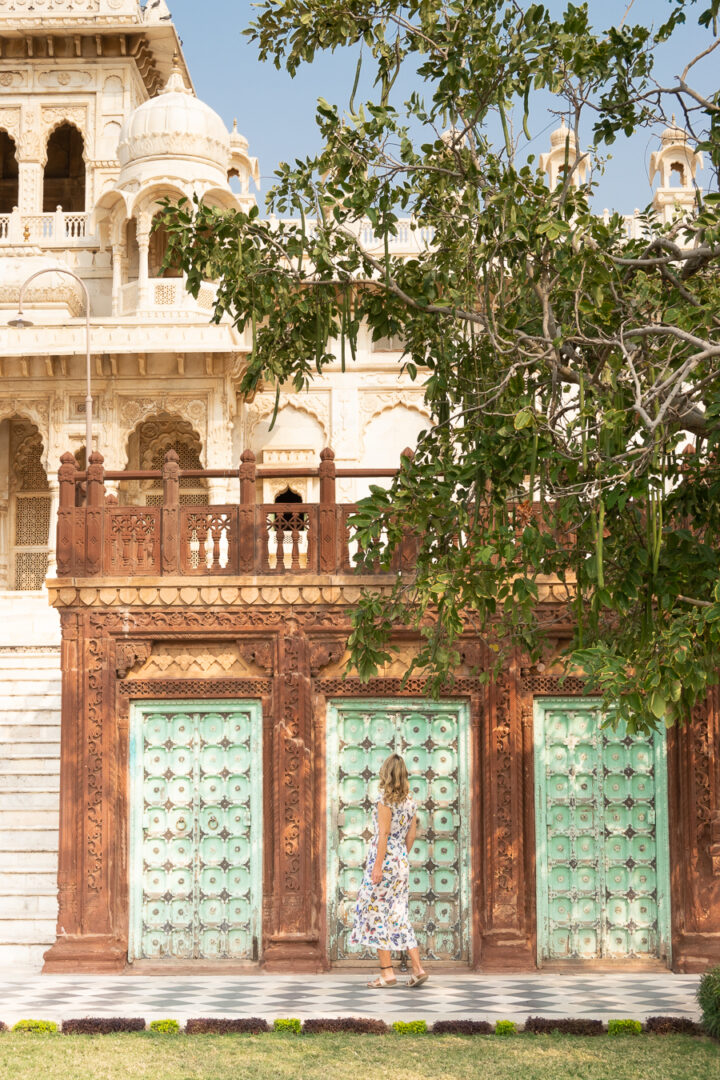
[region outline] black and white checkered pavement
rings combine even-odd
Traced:
[[[85,1016],[141,1016],[149,1020],[170,1017],[181,1021],[193,1017],[263,1017],[270,1021],[280,1017],[366,1016],[387,1019],[424,1019],[428,1021],[457,1018],[524,1021],[530,1014],[551,1017],[632,1018],[642,1020],[651,1015],[699,1017],[695,994],[698,976],[665,974],[604,974],[569,976],[554,974],[521,975],[502,977],[469,973],[431,976],[430,982],[415,990],[403,986],[379,991],[366,988],[367,976],[355,974],[306,976],[118,976],[54,975],[0,980],[0,1019],[9,1025],[22,1018],[60,1020]]]

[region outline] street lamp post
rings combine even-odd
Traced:
[[[42,274],[51,273],[68,275],[81,285],[85,298],[86,334],[86,396],[85,400],[86,410],[86,465],[89,464],[92,451],[92,409],[91,376],[90,331],[90,300],[89,291],[85,282],[71,270],[61,267],[48,267],[35,272],[24,281],[20,288],[17,318],[10,321],[8,325],[20,329],[32,326],[32,322],[23,317],[23,298],[25,290],[30,283]]]

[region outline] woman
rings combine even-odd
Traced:
[[[409,869],[409,853],[415,840],[417,804],[410,796],[407,770],[403,758],[393,753],[384,761],[379,774],[379,794],[374,802],[374,834],[370,845],[365,872],[358,896],[350,945],[369,946],[377,948],[381,975],[367,984],[371,989],[397,986],[390,951],[408,950],[414,972],[406,985],[416,988],[426,982],[428,977],[421,964],[418,946],[408,915]]]

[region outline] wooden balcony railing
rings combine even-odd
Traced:
[[[59,472],[60,496],[57,530],[57,577],[124,577],[343,574],[356,572],[357,544],[348,521],[356,506],[335,503],[335,476],[378,477],[395,475],[396,469],[336,469],[333,450],[327,448],[321,452],[319,467],[257,467],[252,451],[244,451],[239,470],[180,470],[176,451],[167,451],[162,471],[105,472],[101,453],[92,453],[87,471],[79,471],[72,453],[63,455]],[[318,476],[320,487],[320,503],[256,503],[256,481],[264,477]],[[181,478],[237,478],[240,488],[239,503],[223,505],[179,505]],[[105,480],[161,480],[164,489],[162,506],[122,506],[105,490]],[[409,536],[392,562],[391,572],[411,569],[415,563],[415,544]]]

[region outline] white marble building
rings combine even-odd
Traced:
[[[94,438],[109,471],[156,467],[169,447],[177,448],[183,467],[236,468],[243,449],[252,448],[261,464],[315,463],[323,446],[333,446],[338,466],[392,466],[428,421],[421,389],[399,375],[399,353],[392,342],[363,342],[352,372],[328,371],[307,393],[283,395],[277,424],[269,431],[275,393],[262,391],[248,404],[237,395],[249,344],[228,321],[210,325],[214,286],[207,282],[194,301],[179,278],[162,272],[163,236],[150,228],[161,197],[197,194],[221,207],[246,207],[255,201],[258,166],[244,138],[197,98],[164,0],[142,8],[137,0],[0,0],[0,963],[40,968],[44,951],[55,939],[60,695],[60,638],[57,612],[49,608],[43,581],[53,574],[58,458],[69,449],[85,462],[85,316],[82,289],[62,269],[79,274],[90,293]],[[698,157],[689,152],[682,131],[668,128],[651,166],[662,177],[655,204],[662,214],[673,213],[675,201],[691,201]],[[209,481],[206,489],[184,488],[185,501],[236,499],[235,482]],[[120,500],[157,502],[160,491],[131,482],[115,482]],[[564,161],[566,133],[560,129],[542,163],[552,179]],[[24,309],[32,327],[12,329],[22,283],[39,270],[46,271],[27,288]],[[425,238],[403,226],[394,249],[409,252]],[[364,492],[358,480],[338,481],[338,499],[349,502]],[[291,486],[305,501],[316,499],[315,481],[293,480]],[[288,482],[263,481],[262,501],[273,501]]]

